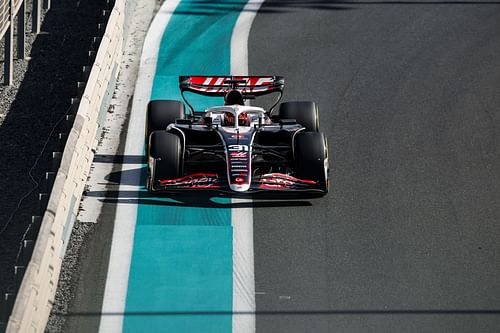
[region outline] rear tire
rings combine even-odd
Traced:
[[[173,100],[153,100],[148,103],[147,111],[146,132],[146,138],[149,138],[150,134],[154,131],[165,130],[169,124],[175,123],[176,119],[185,119],[185,108],[183,103],[179,101]]]
[[[315,103],[310,101],[295,101],[291,102],[285,102],[280,104],[279,109],[279,119],[295,119],[297,123],[305,127],[306,131],[317,132],[319,131],[319,122],[318,109]]]
[[[149,140],[149,156],[157,160],[153,170],[151,170],[151,184],[153,185],[161,180],[178,178],[182,176],[183,172],[183,152],[180,138],[176,135],[165,131],[155,131],[151,133]]]
[[[299,134],[295,140],[295,160],[296,174],[297,178],[319,181],[321,189],[325,195],[328,191],[328,153],[327,140],[323,133],[319,132],[304,132]]]

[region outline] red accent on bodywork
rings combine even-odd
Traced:
[[[212,94],[222,93],[230,89],[231,85],[223,82],[227,80],[245,80],[245,83],[238,83],[237,88],[242,90],[242,92],[250,94],[259,92],[263,92],[275,89],[274,88],[275,77],[271,76],[264,76],[260,77],[254,76],[233,76],[235,77],[227,76],[191,76],[189,79],[189,89],[205,93],[214,93]]]
[[[182,186],[182,189],[219,189],[222,187],[218,185],[192,185],[190,186]]]
[[[287,186],[275,184],[262,184],[258,187],[264,189],[283,189],[288,188]]]
[[[218,178],[217,174],[213,173],[197,173],[173,179],[167,179],[159,181],[160,186],[169,187],[192,188],[219,188],[218,182]]]
[[[261,188],[276,189],[283,189],[288,188],[299,185],[315,185],[319,184],[314,180],[300,179],[289,175],[278,173],[272,173],[270,174],[265,174],[260,177],[259,182],[261,183],[259,187]]]
[[[235,158],[244,158],[248,157],[248,153],[246,152],[231,152],[230,155],[230,157]]]

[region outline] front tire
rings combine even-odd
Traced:
[[[318,181],[321,189],[325,195],[328,191],[329,184],[328,175],[328,150],[326,137],[320,132],[305,132],[298,134],[298,135],[295,141],[295,148],[294,152],[295,158],[295,173],[298,178]]]
[[[153,131],[149,138],[149,156],[156,161],[154,165],[150,165],[150,189],[153,189],[155,184],[162,180],[169,179],[173,179],[181,177],[183,173],[183,152],[180,138],[176,135],[165,131]]]
[[[148,103],[147,111],[146,132],[146,138],[149,138],[150,134],[154,131],[165,130],[169,124],[175,123],[176,119],[185,119],[185,108],[183,103],[179,101],[173,100],[153,100]]]
[[[310,101],[295,101],[291,102],[285,102],[280,104],[279,109],[279,119],[295,119],[297,123],[305,127],[306,131],[317,132],[319,131],[319,122],[318,109],[315,103]]]

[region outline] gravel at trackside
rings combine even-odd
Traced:
[[[92,37],[98,35],[97,24],[103,21],[102,10],[106,8],[105,0],[53,0],[51,9],[44,14],[42,27],[40,35],[27,34],[27,60],[15,60],[14,71],[14,85],[8,86],[0,85],[0,199],[0,230],[5,229],[0,235],[0,292],[15,291],[13,269],[20,242],[27,227],[31,221],[31,215],[38,215],[38,205],[37,198],[39,190],[29,176],[29,172],[43,148],[47,138],[51,138],[48,142],[45,150],[32,172],[33,178],[38,182],[51,167],[51,152],[61,150],[60,145],[57,140],[57,133],[63,130],[61,124],[51,136],[51,131],[68,109],[70,105],[70,98],[76,96],[76,82],[81,79],[82,66],[89,64],[88,52]],[[27,0],[27,32],[31,32],[31,1]],[[3,82],[3,52],[4,42],[0,47],[0,81]],[[9,218],[16,210],[19,200],[33,189],[22,202],[8,225]]]

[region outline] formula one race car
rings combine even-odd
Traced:
[[[148,103],[146,131],[149,173],[147,186],[150,192],[208,189],[231,192],[282,191],[301,191],[325,195],[328,191],[328,152],[326,136],[320,132],[317,106],[312,102],[284,102],[279,105],[277,112],[272,112],[283,95],[284,79],[278,76],[181,76],[179,79],[181,94],[189,109],[186,114],[183,102],[172,100],[153,100]],[[186,91],[202,95],[224,97],[224,105],[211,107],[203,112],[196,112],[185,96]],[[270,93],[278,93],[278,97],[268,112],[260,107],[245,105],[246,100]]]

